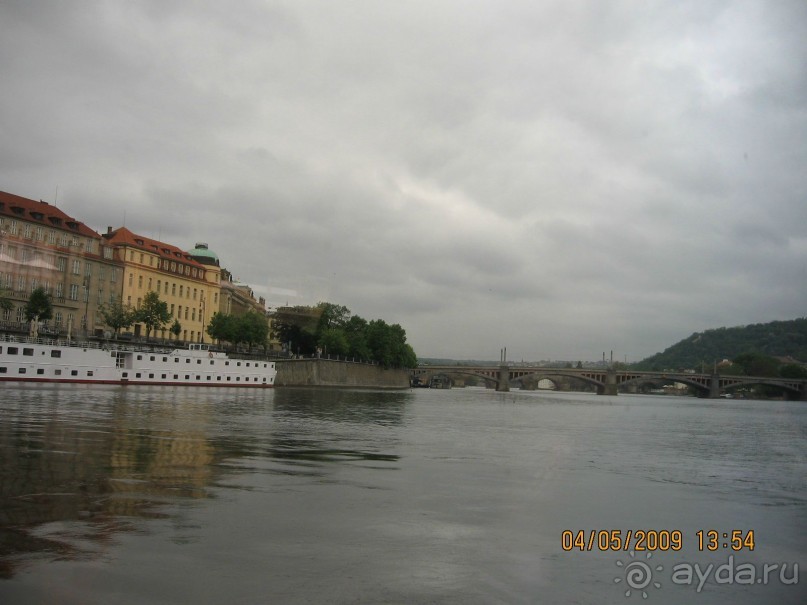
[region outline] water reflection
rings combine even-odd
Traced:
[[[182,528],[178,503],[212,498],[217,487],[237,488],[238,475],[270,474],[327,477],[333,464],[392,465],[399,457],[391,451],[392,437],[367,442],[361,427],[391,427],[402,423],[408,394],[353,391],[285,390],[264,391],[95,387],[24,387],[4,389],[0,420],[0,577],[10,577],[33,556],[61,560],[98,556],[120,532],[148,531],[143,519],[171,518]]]

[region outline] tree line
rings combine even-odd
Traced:
[[[698,369],[726,359],[731,360],[748,352],[771,357],[791,357],[803,362],[807,361],[807,317],[793,320],[772,322],[729,328],[720,328],[693,334],[664,350],[633,365],[632,369],[658,371],[666,369]]]
[[[389,325],[384,320],[378,319],[369,321],[357,315],[353,315],[347,307],[321,301],[317,306],[299,306],[280,308],[273,316],[273,334],[290,353],[307,356],[316,355],[334,355],[376,362],[384,367],[417,367],[417,357],[411,346],[407,343],[405,330],[398,324]]]

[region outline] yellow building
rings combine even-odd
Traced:
[[[171,315],[179,322],[181,330],[178,339],[190,342],[204,342],[207,337],[205,329],[215,311],[219,309],[221,286],[221,271],[215,258],[201,262],[195,252],[186,252],[174,246],[133,233],[124,227],[114,230],[110,229],[102,236],[107,243],[115,249],[116,257],[124,264],[121,297],[123,303],[138,308],[148,292],[156,292],[162,301],[166,302]],[[170,323],[155,336],[163,338],[176,338],[169,331]],[[145,335],[145,326],[137,324],[132,328],[135,336]]]

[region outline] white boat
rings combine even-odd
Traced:
[[[44,382],[49,383],[98,383],[103,384],[265,388],[274,386],[276,369],[274,361],[230,358],[226,353],[212,350],[207,344],[192,344],[186,349],[146,349],[123,345],[101,345],[97,343],[8,337],[0,336],[0,381]]]

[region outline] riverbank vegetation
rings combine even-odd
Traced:
[[[632,365],[633,369],[639,370],[660,371],[666,369],[695,369],[699,371],[709,371],[724,360],[734,361],[743,355],[752,355],[753,362],[741,359],[737,362],[740,367],[756,368],[752,371],[764,370],[769,373],[753,375],[779,375],[770,373],[776,367],[792,364],[792,360],[807,361],[807,317],[788,321],[780,321],[729,328],[720,328],[694,334],[661,352]],[[773,363],[768,362],[768,368],[759,360],[763,357],[773,359]]]
[[[347,307],[330,303],[322,302],[313,307],[307,306],[284,307],[275,312],[272,322],[272,333],[290,353],[308,356],[315,355],[332,355],[374,361],[385,367],[415,367],[418,361],[413,349],[406,341],[406,333],[398,323],[390,325],[380,319],[369,321],[357,315],[353,315]]]

